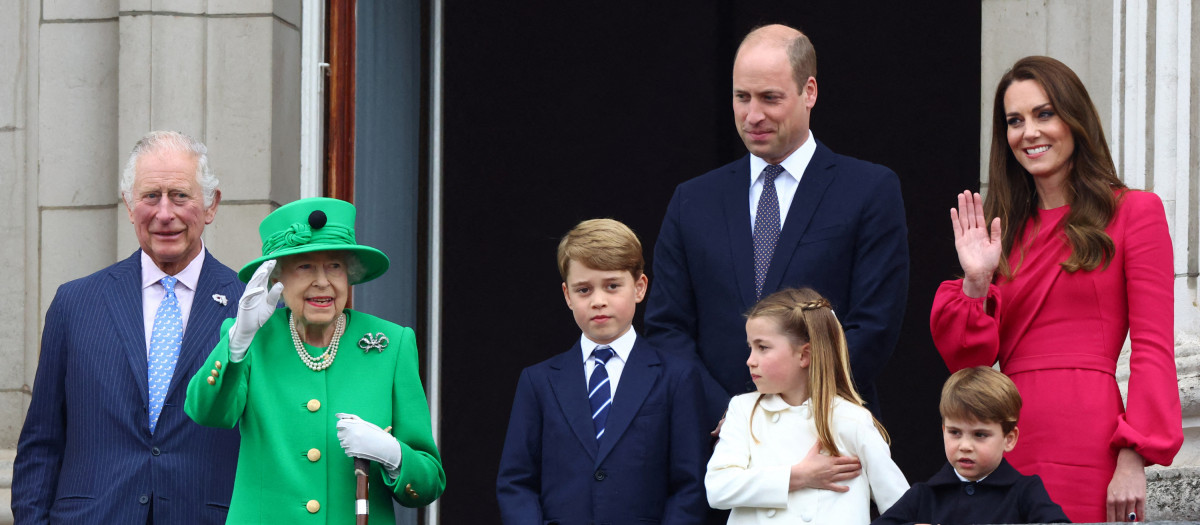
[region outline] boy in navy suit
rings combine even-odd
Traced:
[[[1003,459],[1003,453],[1013,450],[1019,433],[1017,426],[1022,400],[1013,382],[1005,375],[989,367],[980,366],[961,370],[953,374],[944,384],[940,404],[945,452],[949,462],[927,482],[915,484],[872,525],[887,524],[930,523],[946,525],[978,523],[1071,523],[1060,506],[1052,501],[1038,476],[1024,476]]]
[[[583,221],[563,237],[557,250],[564,298],[583,334],[571,350],[525,369],[519,378],[497,480],[497,495],[503,522],[510,525],[656,522],[684,524],[703,523],[707,509],[703,480],[709,448],[698,362],[662,352],[637,335],[631,326],[637,303],[641,302],[648,287],[640,241],[627,226],[610,218]]]

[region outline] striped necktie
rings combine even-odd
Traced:
[[[589,399],[592,411],[592,416],[596,438],[598,442],[604,433],[605,425],[611,404],[611,391],[608,373],[606,367],[606,362],[614,356],[614,352],[609,346],[597,346],[591,355],[597,360],[588,383]]]
[[[784,171],[780,165],[768,165],[763,171],[763,189],[757,205],[753,232],[756,297],[761,298],[763,294],[763,288],[780,232],[780,213],[778,196],[775,184],[776,177]]]
[[[149,430],[154,433],[174,371],[182,339],[183,329],[180,305],[174,290],[177,279],[172,276],[166,276],[161,281],[166,291],[165,295],[156,312],[150,340],[148,356],[148,382],[150,406],[149,411]]]

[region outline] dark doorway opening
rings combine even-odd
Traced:
[[[610,216],[628,223],[641,237],[649,260],[665,208],[676,185],[745,154],[733,126],[730,102],[730,69],[738,41],[752,26],[780,21],[806,31],[817,49],[820,91],[812,122],[813,133],[834,151],[886,165],[900,175],[906,205],[912,262],[909,302],[900,344],[879,383],[887,427],[893,438],[892,455],[911,481],[924,481],[943,464],[936,398],[947,372],[933,347],[928,328],[929,310],[937,284],[958,271],[947,213],[957,191],[978,187],[980,8],[979,2],[739,2],[729,0],[682,4],[630,3],[625,6],[533,3],[478,3],[447,10],[445,18],[443,408],[442,452],[449,483],[442,502],[443,523],[496,523],[495,473],[520,369],[566,350],[580,335],[563,301],[554,257],[558,238],[581,219]]]

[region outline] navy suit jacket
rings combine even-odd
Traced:
[[[172,381],[153,436],[148,430],[147,348],[143,318],[140,249],[127,259],[95,273],[60,286],[47,313],[31,404],[19,439],[12,484],[12,508],[16,523],[144,524],[152,507],[156,524],[224,524],[234,479],[239,439],[237,430],[207,428],[194,423],[183,411],[187,385],[219,339],[219,327],[225,318],[234,317],[244,286],[233,271],[206,253]],[[225,295],[224,306],[211,296],[215,294]]]
[[[927,482],[914,485],[872,525],[896,525],[922,523],[949,525],[984,523],[1071,523],[1060,506],[1052,501],[1038,475],[1024,476],[1002,458],[1001,464],[983,480],[976,482],[962,482],[955,474],[952,466],[948,463]]]
[[[597,443],[593,426],[580,344],[564,353],[525,369],[520,376],[499,469],[497,495],[503,523],[511,525],[550,524],[702,523],[708,507],[702,482],[710,449],[706,426],[701,420],[703,399],[698,362],[666,356],[639,336],[622,371],[601,441]]]
[[[763,296],[787,287],[811,287],[830,300],[845,331],[855,383],[872,411],[879,415],[875,379],[894,351],[906,305],[909,271],[906,221],[898,177],[885,167],[834,153],[818,141],[816,150],[801,179],[779,237],[763,288]],[[670,201],[654,251],[653,273],[645,321],[647,336],[660,348],[698,353],[712,377],[707,383],[712,424],[721,416],[731,396],[754,390],[745,362],[748,355],[743,314],[756,303],[749,203],[750,176],[748,156],[679,185]]]

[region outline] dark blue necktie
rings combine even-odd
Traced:
[[[592,354],[596,360],[596,364],[593,370],[588,383],[589,400],[591,405],[595,434],[598,442],[604,433],[606,420],[611,404],[611,389],[606,364],[614,355],[614,351],[609,346],[597,346]]]
[[[758,202],[753,232],[756,297],[761,298],[763,294],[763,286],[777,242],[780,231],[780,216],[779,201],[775,184],[776,177],[784,171],[780,165],[768,165],[763,171],[763,189]]]

